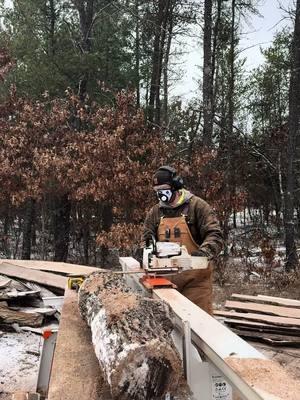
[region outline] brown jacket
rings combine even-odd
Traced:
[[[221,251],[223,247],[223,237],[222,232],[214,211],[212,209],[204,200],[194,195],[192,195],[188,201],[189,204],[187,212],[187,222],[195,242],[199,245],[199,249],[210,259],[215,258]],[[144,224],[143,240],[147,240],[152,233],[157,239],[157,230],[162,216],[171,218],[180,216],[184,212],[186,212],[187,207],[186,202],[180,206],[175,208],[165,207],[160,203],[155,205],[147,214]]]

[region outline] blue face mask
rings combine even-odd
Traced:
[[[169,203],[171,200],[173,196],[173,191],[170,189],[160,189],[156,191],[157,196],[159,200],[165,203]]]

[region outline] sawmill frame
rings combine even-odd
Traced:
[[[173,322],[175,327],[174,338],[175,345],[182,357],[187,381],[194,395],[194,400],[228,400],[237,399],[250,400],[271,400],[275,398],[258,392],[258,388],[252,387],[235,372],[226,361],[231,357],[246,359],[266,359],[266,357],[214,318],[199,308],[176,290],[171,288],[163,289],[154,289],[151,293],[138,281],[142,274],[126,274],[127,283],[135,290],[144,295],[159,299],[167,303],[172,309],[174,313],[174,318]],[[140,267],[138,261],[130,257],[121,257],[120,262],[124,272],[137,271]],[[222,395],[217,393],[214,387],[215,383],[223,383],[226,392]]]

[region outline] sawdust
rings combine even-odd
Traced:
[[[84,289],[90,293],[94,293],[99,291],[99,287],[102,287],[104,282],[103,275],[98,273],[92,273],[84,282]]]
[[[136,307],[138,303],[136,296],[132,293],[126,293],[119,291],[117,288],[115,291],[103,290],[101,298],[102,302],[108,316],[113,317],[119,317],[124,313]]]
[[[255,359],[250,359],[232,358],[230,357],[225,359],[228,365],[252,387],[255,387],[259,393],[272,395],[281,400],[296,400],[300,392],[300,381],[294,381],[279,364],[271,360]]]

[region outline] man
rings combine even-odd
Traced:
[[[207,269],[190,270],[171,276],[170,280],[176,285],[179,292],[185,296],[208,313],[212,314],[212,271],[213,261],[218,255],[222,249],[223,245],[223,238],[219,223],[212,208],[202,199],[194,195],[183,187],[183,180],[171,166],[162,166],[156,172],[153,178],[153,185],[159,201],[147,214],[144,225],[143,239],[146,240],[154,235],[158,241],[167,241],[180,243],[186,246],[189,253],[193,256],[206,256],[210,262]]]

